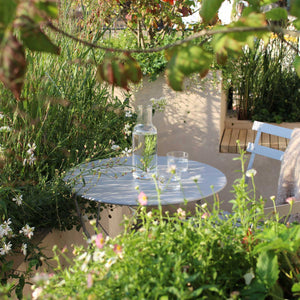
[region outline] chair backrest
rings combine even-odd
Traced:
[[[261,133],[264,133],[290,139],[293,130],[286,128],[261,122],[255,120],[251,130],[257,131],[256,137],[254,143],[248,143],[247,151],[251,153],[250,159],[248,165],[247,170],[251,169],[253,165],[254,159],[256,154],[260,155],[281,161],[284,153],[285,152],[280,150],[274,149],[266,146],[258,145],[261,137]]]

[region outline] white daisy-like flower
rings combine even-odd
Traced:
[[[196,184],[198,182],[201,177],[201,175],[194,175],[196,176],[192,176],[191,178]]]
[[[122,152],[122,154],[126,155],[124,156],[129,156],[131,154],[132,150],[133,149],[129,149],[126,147]]]
[[[100,262],[100,263],[104,262],[105,252],[103,251],[95,251],[93,254],[93,260],[96,262]]]
[[[246,176],[249,177],[254,177],[257,173],[258,172],[254,169],[250,169],[246,171]]]
[[[18,195],[11,200],[15,202],[17,202],[15,203],[19,206],[22,205],[23,200],[23,196],[21,195],[22,194]]]
[[[125,117],[129,118],[132,117],[132,112],[130,111],[126,111],[125,113]]]
[[[36,227],[30,227],[27,223],[19,232],[21,235],[23,232],[24,236],[25,236],[29,238],[30,240],[31,238],[32,237],[34,233],[33,232],[35,228]]]
[[[176,173],[176,166],[174,163],[172,166],[171,164],[168,168],[167,172],[172,174]]]
[[[105,266],[106,269],[109,269],[116,261],[116,257],[111,257],[113,258],[109,258],[106,263]]]

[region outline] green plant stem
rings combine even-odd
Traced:
[[[288,257],[287,256],[286,251],[282,251],[283,257],[284,255],[285,260],[293,274],[296,281],[299,282],[299,280],[296,272],[295,271],[295,270]]]

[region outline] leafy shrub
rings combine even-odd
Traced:
[[[115,156],[131,145],[131,128],[135,121],[135,116],[131,112],[128,101],[111,96],[107,86],[98,84],[95,79],[95,68],[92,62],[98,59],[93,51],[81,46],[69,39],[55,37],[61,48],[61,55],[57,56],[40,53],[27,53],[28,69],[20,101],[16,101],[12,94],[1,84],[0,89],[0,224],[0,255],[1,267],[0,276],[1,284],[6,284],[10,278],[17,278],[21,280],[13,284],[11,290],[16,288],[18,297],[22,298],[22,290],[26,279],[35,267],[40,266],[43,255],[37,245],[32,242],[37,232],[46,228],[51,229],[69,230],[76,226],[78,230],[80,225],[71,191],[63,181],[64,172],[74,165],[86,160]],[[13,269],[13,254],[20,254],[24,256],[24,260],[29,261],[29,269],[23,274]],[[91,213],[96,212],[94,203],[87,201],[86,210]],[[63,14],[60,21],[74,30],[75,24],[70,24]]]

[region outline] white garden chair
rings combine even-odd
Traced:
[[[264,133],[277,136],[288,139],[291,139],[291,137],[293,130],[286,128],[261,122],[255,121],[253,125],[252,130],[257,131],[256,137],[254,143],[248,143],[247,151],[251,153],[250,159],[248,165],[247,170],[250,170],[252,168],[255,156],[255,155],[259,155],[271,158],[277,160],[281,161],[283,157],[284,151],[260,145],[259,143],[261,138],[261,134]],[[288,214],[290,209],[290,204],[282,204],[275,207],[269,207],[264,209],[265,215],[272,215],[276,210],[280,216],[284,216]],[[292,207],[291,214],[300,213],[300,202],[295,202]]]

